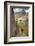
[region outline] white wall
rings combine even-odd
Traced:
[[[8,44],[7,45],[4,45],[4,42],[3,42],[4,41],[4,2],[5,0],[0,0],[0,46],[35,46],[35,43],[26,43],[26,44],[9,44],[9,45]],[[28,1],[35,2],[35,0],[20,0],[20,1],[26,1],[27,3]],[[14,1],[14,0],[13,0]],[[19,0],[18,1],[19,1]],[[35,19],[35,18],[34,18]],[[35,20],[34,21],[35,21]],[[35,25],[35,24],[34,25]]]
[[[35,1],[34,3],[34,42],[35,40]]]

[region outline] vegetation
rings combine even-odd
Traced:
[[[20,30],[20,28],[22,33],[24,32],[26,34],[26,36],[28,36],[28,21],[27,20],[26,21],[20,20],[18,21],[18,19],[16,20],[16,26],[18,26]],[[18,23],[19,22],[19,23]],[[22,34],[21,34],[22,35]]]

